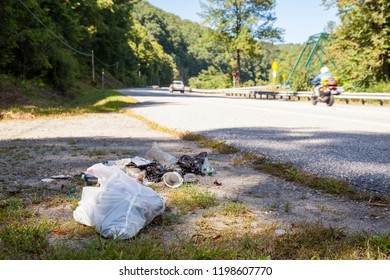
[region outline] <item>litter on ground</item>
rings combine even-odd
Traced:
[[[213,175],[214,170],[209,161],[206,152],[202,152],[195,156],[183,155],[178,159],[160,148],[154,142],[152,148],[146,153],[147,159],[138,156],[114,161],[110,161],[105,164],[99,163],[92,166],[82,173],[81,177],[86,182],[87,186],[83,188],[78,206],[73,213],[74,220],[82,224],[93,227],[96,231],[106,238],[128,239],[134,236],[157,216],[163,214],[165,207],[165,198],[146,186],[161,181],[170,188],[179,188],[183,182],[192,183],[196,182],[196,175]],[[67,196],[75,198],[79,197],[77,192],[69,191]]]

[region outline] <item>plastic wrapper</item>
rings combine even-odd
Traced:
[[[197,155],[193,157],[192,157],[188,155],[182,155],[179,159],[177,163],[180,167],[185,175],[187,173],[192,173],[202,175],[204,175],[202,168],[207,157],[207,152],[202,152]]]
[[[135,179],[130,177],[115,166],[106,166],[102,164],[96,164],[88,169],[87,173],[98,178],[100,187],[87,187],[83,188],[82,196],[78,206],[73,213],[74,219],[78,222],[88,226],[93,226],[103,237],[110,238],[128,239],[136,235],[141,229],[147,225],[157,216],[163,213],[165,208],[164,199],[152,189],[141,184]]]
[[[176,157],[175,157],[159,148],[159,146],[154,142],[151,148],[147,151],[146,156],[153,160],[155,160],[161,163],[164,167],[165,168],[171,168],[175,165],[177,161]]]

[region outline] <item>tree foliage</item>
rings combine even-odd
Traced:
[[[258,55],[258,47],[257,40],[272,39],[279,39],[281,34],[281,30],[273,27],[273,24],[276,19],[274,14],[275,0],[207,0],[207,4],[202,2],[202,16],[205,21],[213,30],[217,31],[218,36],[216,38],[218,41],[223,43],[229,53],[234,52],[235,64],[231,63],[232,68],[236,70],[237,74],[237,85],[240,85],[241,61],[242,52],[249,58]]]
[[[340,15],[341,23],[332,35],[334,39],[331,50],[339,65],[339,71],[343,78],[351,82],[361,81],[366,85],[377,82],[389,80],[390,74],[390,2],[386,0],[323,0],[324,4],[329,6],[333,5],[337,6]]]
[[[271,66],[274,60],[279,64],[276,83],[283,83],[283,76],[288,76],[303,46],[288,44],[274,44],[283,35],[281,30],[273,27],[275,0],[204,0],[202,15],[207,25],[201,25],[166,12],[151,5],[145,0],[1,0],[0,19],[0,76],[12,76],[22,79],[34,79],[39,84],[49,85],[66,94],[78,80],[91,81],[94,68],[95,85],[99,84],[102,70],[127,86],[167,85],[174,79],[181,79],[195,87],[232,87],[232,71],[238,71],[238,81],[245,85],[262,85],[272,81]],[[325,5],[334,5],[338,7],[341,23],[337,28],[333,22],[326,27],[332,34],[331,54],[339,66],[337,74],[345,81],[354,82],[359,81],[380,86],[389,79],[390,13],[390,4],[388,0],[323,0]]]

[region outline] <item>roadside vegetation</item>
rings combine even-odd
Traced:
[[[78,224],[71,216],[71,212],[76,206],[79,199],[75,198],[60,199],[56,196],[47,196],[41,200],[15,196],[0,200],[0,259],[84,259],[105,259],[109,260],[130,259],[156,259],[167,260],[171,259],[194,260],[246,260],[261,259],[284,260],[342,259],[351,260],[379,260],[390,259],[390,236],[369,235],[365,233],[347,234],[341,229],[324,227],[320,224],[298,224],[288,229],[281,235],[275,234],[275,226],[258,220],[245,203],[227,198],[217,198],[201,186],[185,185],[168,191],[163,187],[154,185],[154,189],[168,198],[166,211],[130,240],[111,240],[102,238],[91,228]],[[41,197],[42,193],[36,190],[33,197]],[[191,217],[196,217],[191,224],[186,223]],[[178,230],[182,226],[187,227],[186,231]],[[259,229],[254,232],[253,228],[255,223]],[[59,216],[54,212],[65,213]]]
[[[0,198],[0,259],[198,259],[383,259],[390,259],[390,235],[374,235],[363,232],[351,234],[346,232],[341,228],[331,228],[318,224],[297,224],[284,230],[282,235],[276,234],[277,227],[258,218],[253,214],[253,210],[246,203],[235,198],[217,197],[206,188],[198,185],[186,184],[177,189],[168,189],[156,184],[153,189],[168,198],[166,211],[132,239],[128,240],[108,240],[101,237],[91,228],[78,224],[72,217],[72,212],[80,199],[66,196],[66,192],[84,184],[82,180],[74,179],[71,185],[63,187],[59,193],[29,186],[20,186],[24,191],[12,193],[5,192]],[[314,188],[326,193],[348,197],[354,199],[366,199],[388,207],[390,201],[382,197],[362,197],[343,181],[316,177],[298,170],[290,164],[270,162],[265,156],[244,152],[224,142],[210,139],[190,132],[181,133],[167,129],[143,118],[139,118],[153,128],[169,133],[188,141],[195,141],[200,147],[209,148],[218,153],[235,155],[232,165],[250,165],[254,168],[300,185]],[[108,104],[107,100],[117,97],[112,92],[92,91],[91,95],[80,96],[77,113],[85,113],[97,110],[88,108],[96,104]],[[89,156],[103,156],[107,151],[91,150]],[[96,111],[110,112],[116,106],[101,108]],[[283,211],[290,212],[290,206],[286,204]],[[73,112],[72,106],[62,106],[70,109],[66,114]],[[57,115],[58,110],[52,110],[51,115]],[[138,116],[126,109],[127,114]],[[10,149],[6,153],[13,153],[16,149]],[[48,146],[41,149],[54,149]]]
[[[287,163],[270,161],[265,156],[244,152],[227,143],[189,132],[183,133],[165,128],[122,108],[136,104],[136,100],[110,89],[122,86],[168,85],[173,78],[180,78],[198,88],[233,87],[232,73],[238,66],[237,45],[215,43],[210,39],[218,37],[213,30],[168,14],[142,1],[84,1],[86,5],[74,6],[72,1],[18,1],[5,0],[0,11],[4,23],[0,28],[0,119],[23,119],[93,113],[124,112],[143,121],[153,128],[212,149],[217,153],[235,155],[234,165],[247,164],[258,170],[302,186],[313,188],[325,193],[378,204],[389,208],[390,198],[380,196],[370,196],[359,193],[345,182],[331,178],[322,178],[308,174]],[[390,234],[374,235],[363,232],[350,234],[339,228],[331,228],[318,224],[297,224],[284,230],[284,234],[275,234],[276,226],[260,220],[253,215],[253,210],[244,202],[229,198],[218,198],[203,186],[185,185],[179,189],[167,190],[157,185],[152,187],[168,198],[166,211],[132,239],[123,241],[103,239],[91,228],[80,225],[72,217],[72,212],[77,206],[78,198],[64,196],[67,191],[82,185],[83,181],[75,181],[72,186],[66,186],[58,193],[22,185],[24,192],[0,193],[0,259],[276,259],[358,259],[371,260],[390,259]],[[329,51],[337,58],[340,66],[337,71],[347,87],[357,91],[389,91],[389,63],[388,48],[383,40],[389,37],[379,35],[388,33],[388,1],[380,0],[345,6],[344,1],[323,1],[338,4],[343,16],[340,28],[332,33],[336,43]],[[289,44],[277,45],[250,39],[240,43],[245,52],[240,71],[240,85],[262,85],[271,83],[271,64],[275,59],[279,64],[278,84],[284,74],[288,75],[303,45]],[[307,86],[308,72],[294,81],[296,88]],[[104,155],[106,151],[95,149],[88,152],[90,157]],[[369,22],[365,19],[374,10],[379,17],[368,17],[379,22]],[[22,160],[30,155],[20,151],[14,155]],[[96,69],[91,69],[91,55],[95,57]],[[105,77],[106,90],[97,89]],[[238,37],[228,36],[225,41],[236,42]],[[11,153],[19,146],[15,144],[6,152]],[[35,20],[31,13],[39,17],[44,26]],[[360,52],[369,43],[370,52]],[[69,46],[80,48],[81,52],[74,52]],[[96,80],[89,77],[92,70]],[[289,205],[285,204],[285,211],[289,212]],[[253,231],[253,224],[261,230]],[[351,40],[345,40],[346,33]],[[187,231],[180,230],[187,225]],[[54,36],[48,29],[59,35]]]
[[[283,85],[304,48],[304,44],[282,44],[283,31],[274,25],[275,2],[235,0],[233,5],[225,1],[205,1],[201,14],[207,25],[203,25],[186,20],[157,8],[143,0],[131,1],[118,0],[102,1],[85,0],[81,3],[69,1],[55,2],[50,1],[4,0],[0,15],[5,20],[0,28],[0,71],[1,79],[8,77],[17,78],[21,84],[28,80],[40,86],[48,86],[68,97],[73,95],[81,81],[98,87],[108,76],[128,87],[139,87],[156,85],[167,86],[175,79],[180,79],[193,88],[219,88],[276,84]],[[324,55],[320,55],[311,66],[298,68],[291,80],[291,89],[300,90],[310,87],[309,79],[318,72],[321,64],[327,64],[333,74],[339,77],[342,84],[347,91],[389,92],[389,53],[387,41],[390,26],[388,17],[390,6],[387,0],[355,2],[323,0],[323,6],[336,6],[339,11],[340,25],[330,21],[323,29],[331,35],[323,47]],[[274,80],[271,67],[274,61],[278,63],[278,74]]]
[[[73,92],[72,96],[64,96],[52,89],[46,86],[40,86],[33,82],[25,81],[22,85],[18,85],[18,80],[13,78],[2,76],[0,82],[0,88],[4,89],[0,93],[0,119],[27,119],[36,117],[73,115],[87,113],[102,113],[117,112],[124,108],[138,102],[133,97],[125,96],[114,90],[109,89],[103,90],[80,83],[78,88]]]

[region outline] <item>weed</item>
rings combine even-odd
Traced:
[[[277,211],[279,209],[280,205],[280,204],[279,202],[275,202],[269,205],[266,205],[266,209],[270,211]]]
[[[186,132],[181,134],[181,139],[198,143],[200,146],[212,148],[215,152],[222,154],[234,154],[239,152],[239,149],[233,146],[228,144],[227,145],[225,141],[220,141],[212,139],[209,138],[202,135],[191,132]]]
[[[128,109],[126,110],[122,110],[122,113],[126,114],[141,121],[146,124],[151,128],[155,130],[159,131],[172,135],[176,137],[180,137],[181,133],[176,130],[167,128],[156,123],[152,121],[151,121],[144,117],[135,113]]]
[[[202,191],[197,187],[192,186],[188,187],[182,187],[171,191],[166,195],[171,199],[167,201],[171,203],[181,214],[185,214],[198,208],[202,208],[203,209],[217,205],[217,200],[215,195],[210,193],[209,191]]]
[[[24,207],[24,202],[21,198],[17,197],[11,197],[8,201],[7,209],[10,211],[14,211],[19,210]]]
[[[28,220],[25,224],[18,221],[13,222],[3,227],[0,231],[0,238],[3,242],[3,246],[0,250],[0,258],[15,259],[33,259],[37,258],[48,248],[49,244],[47,236],[50,226],[48,222],[44,220],[41,220],[37,223]]]
[[[48,201],[45,205],[46,208],[56,207],[61,205],[65,203],[67,200],[67,198],[59,197],[60,196],[56,196],[53,198],[49,200],[51,201]]]
[[[308,198],[307,193],[304,193],[300,195],[299,198],[299,199],[304,200]]]
[[[304,186],[323,191],[327,193],[345,196],[356,199],[360,196],[359,195],[356,190],[352,189],[349,184],[344,181],[332,178],[324,178],[313,175],[303,171],[299,170],[291,164],[287,163],[279,162],[274,162],[267,160],[262,159],[254,162],[253,165],[255,169],[265,172],[284,179],[291,182],[298,183]]]
[[[109,152],[105,150],[102,150],[94,148],[93,150],[89,150],[88,153],[89,157],[95,157],[107,155],[109,154]]]
[[[257,155],[253,153],[247,152],[242,152],[237,158],[233,160],[233,166],[237,166],[242,165],[249,163],[253,163],[255,161],[264,160],[266,156],[262,155]]]
[[[284,211],[287,213],[289,213],[291,210],[291,204],[288,202],[286,202],[284,207]]]
[[[330,210],[326,205],[322,204],[317,204],[316,207],[322,212],[328,212]]]
[[[32,203],[35,204],[39,204],[43,202],[43,196],[39,194],[35,193],[34,192]]]
[[[220,214],[228,216],[239,217],[237,216],[242,216],[248,212],[248,208],[246,202],[237,202],[229,201],[231,202],[226,202],[222,204],[220,211],[219,209]]]

